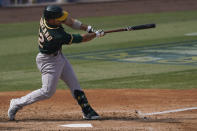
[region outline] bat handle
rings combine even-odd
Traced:
[[[121,28],[123,29],[118,29],[106,31],[103,32],[105,33],[109,33],[116,32],[127,31],[127,29],[125,28]]]

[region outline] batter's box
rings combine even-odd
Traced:
[[[181,41],[183,42],[169,43],[161,44],[157,45],[144,47],[130,48],[119,49],[100,51],[92,52],[88,52],[77,54],[72,54],[66,56],[71,59],[75,59],[94,60],[98,60],[113,61],[122,62],[141,63],[162,64],[186,65],[197,65],[197,41]]]

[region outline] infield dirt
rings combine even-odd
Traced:
[[[197,110],[193,110],[159,115],[151,116],[144,120],[136,117],[135,114],[135,110],[139,110],[145,113],[162,111],[176,109],[180,109],[189,107],[193,107],[197,105],[196,98],[197,100],[196,89],[186,90],[171,90],[165,89],[161,90],[155,89],[103,89],[93,90],[89,89],[85,91],[90,103],[101,116],[101,120],[88,121],[82,119],[82,114],[80,108],[72,97],[69,90],[58,90],[54,96],[51,99],[42,101],[25,107],[17,113],[16,118],[17,121],[8,121],[7,114],[7,110],[9,107],[9,99],[19,97],[29,93],[29,91],[11,92],[1,92],[0,95],[1,102],[0,105],[0,130],[148,130],[146,131],[152,130],[156,131],[161,130],[165,131],[168,130],[197,130]],[[78,124],[81,123],[91,123],[93,126],[93,128],[76,128],[60,127],[60,125],[69,124]]]
[[[197,89],[183,90],[170,90],[164,89],[162,90],[156,89],[98,89],[90,90],[90,89],[85,91],[90,103],[101,116],[101,120],[89,121],[82,120],[82,114],[80,109],[68,90],[58,90],[54,96],[51,99],[39,102],[25,107],[17,113],[16,120],[18,121],[8,121],[7,115],[7,111],[9,107],[9,100],[12,98],[20,97],[29,93],[29,91],[11,92],[0,92],[0,130],[144,130],[151,131],[164,130],[162,131],[171,130],[187,131],[190,130],[197,131],[197,111],[195,110],[152,116],[146,120],[137,118],[135,116],[134,111],[139,110],[145,113],[154,112],[192,107],[197,107]],[[197,1],[193,0],[133,0],[121,3],[119,2],[109,3],[77,4],[64,5],[63,7],[69,11],[75,17],[101,16],[141,13],[157,12],[172,11],[197,10]],[[40,7],[18,8],[0,8],[0,14],[1,18],[0,23],[32,21],[39,21],[43,8],[39,6]],[[58,125],[69,124],[73,124],[77,123],[91,123],[94,128],[71,128],[61,127]]]

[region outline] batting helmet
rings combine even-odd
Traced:
[[[60,21],[64,21],[67,17],[68,16],[68,12],[62,10],[62,8],[58,6],[54,5],[48,5],[50,6],[46,6],[43,13],[44,17],[44,18],[48,20],[49,19],[56,19]]]

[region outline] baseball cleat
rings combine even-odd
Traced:
[[[22,109],[22,107],[16,105],[15,100],[16,99],[12,99],[10,102],[10,106],[8,110],[8,116],[9,120],[13,121],[14,119],[15,121],[15,116],[18,110]]]
[[[83,119],[88,120],[95,120],[100,118],[100,116],[90,107],[92,106],[89,106],[87,107],[82,110],[83,112]]]
[[[91,116],[91,117],[83,115],[83,119],[86,120],[96,120],[100,119],[100,116],[98,115]]]

